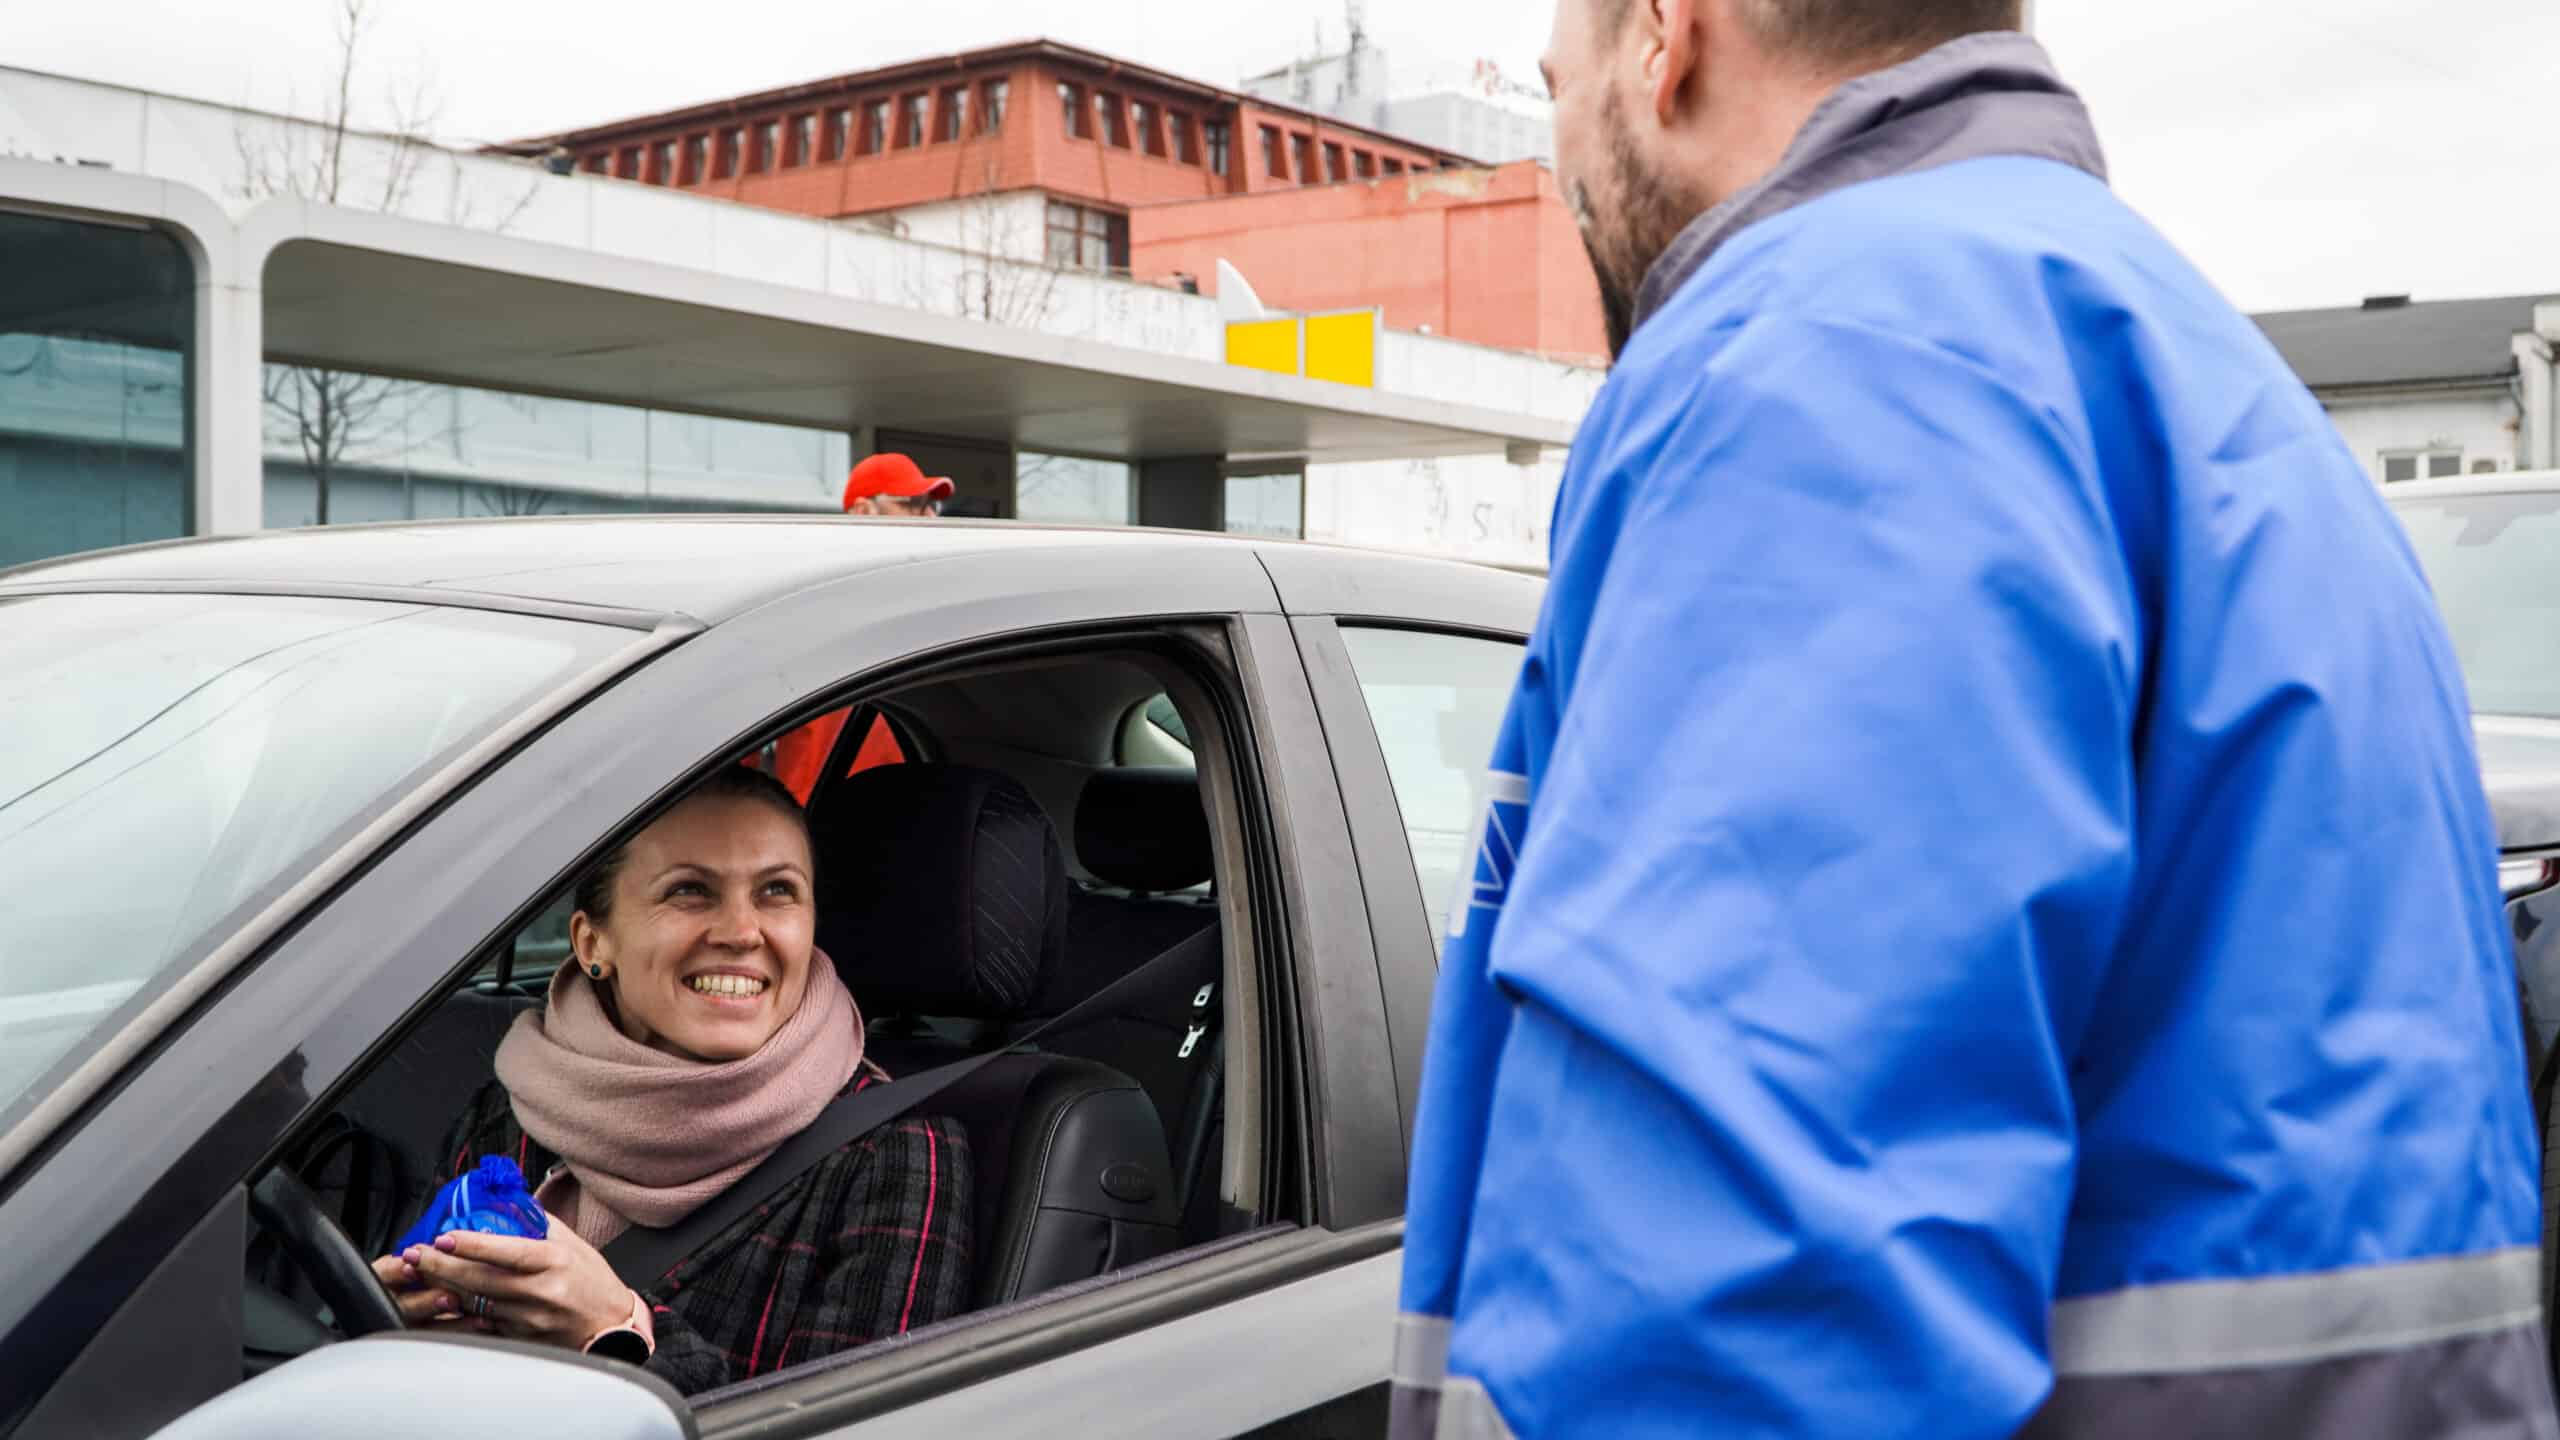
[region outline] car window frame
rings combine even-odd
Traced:
[[[213,1009],[228,1024],[193,1024],[170,1036],[164,1063],[141,1071],[0,1205],[12,1220],[106,1182],[137,1198],[102,1237],[65,1218],[51,1233],[76,1258],[51,1274],[11,1271],[0,1289],[0,1336],[55,1332],[68,1358],[106,1328],[98,1307],[131,1296],[157,1254],[266,1163],[297,1126],[334,1104],[339,1092],[466,973],[494,939],[511,934],[601,846],[598,840],[683,788],[644,777],[689,770],[687,756],[747,743],[792,705],[818,714],[808,696],[843,694],[847,670],[863,675],[954,647],[1160,618],[1209,617],[1232,628],[1255,764],[1266,773],[1285,751],[1273,749],[1279,730],[1303,747],[1315,710],[1269,583],[1240,549],[1229,562],[1189,550],[1114,556],[1113,567],[1093,567],[1085,552],[1064,548],[994,562],[966,555],[906,569],[902,579],[937,581],[935,607],[898,611],[850,576],[697,635],[613,686],[613,703],[581,705],[518,746],[505,784],[465,789],[244,967]],[[1343,1005],[1342,973],[1375,972],[1365,924],[1333,957],[1317,961],[1311,936],[1331,925],[1338,939],[1350,933],[1291,873],[1267,902],[1287,910],[1289,961],[1263,968],[1280,1007]],[[1268,807],[1287,844],[1326,830],[1322,805],[1283,775]],[[1296,1066],[1266,1065],[1266,1105],[1298,1105],[1308,1135],[1321,1132],[1327,1109]],[[1133,1324],[1120,1309],[1144,1300],[1102,1290],[1073,1298],[1088,1330]],[[1324,1156],[1305,1175],[1311,1218],[1330,1225]],[[1338,869],[1350,868],[1350,844],[1338,821],[1315,840]],[[634,705],[685,720],[648,728],[613,724]],[[755,681],[706,705],[711,669],[726,683],[751,674]],[[722,738],[716,719],[760,711],[761,718]],[[82,1324],[70,1308],[84,1293],[90,1301]],[[926,1367],[949,1357],[909,1356]]]

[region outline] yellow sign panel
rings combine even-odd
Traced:
[[[1300,323],[1294,319],[1231,322],[1226,328],[1226,361],[1232,365],[1294,375],[1300,372]]]
[[[1368,388],[1375,387],[1378,315],[1373,309],[1354,312],[1311,316],[1305,320],[1305,375],[1309,378]]]

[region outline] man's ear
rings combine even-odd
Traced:
[[[846,508],[846,513],[858,515],[875,515],[880,512],[874,497],[864,496],[853,500]]]
[[[1643,0],[1638,23],[1646,28],[1644,60],[1647,94],[1657,123],[1669,128],[1676,122],[1682,96],[1699,66],[1704,17],[1699,11],[1714,0]]]

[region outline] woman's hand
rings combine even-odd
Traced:
[[[457,1301],[459,1314],[489,1322],[489,1328],[508,1337],[578,1349],[599,1332],[627,1322],[634,1308],[634,1296],[595,1248],[557,1222],[543,1241],[457,1230],[438,1237],[432,1247],[417,1246],[389,1261],[413,1267],[425,1287]],[[403,1295],[404,1314],[411,1313]]]
[[[436,1321],[450,1321],[460,1318],[459,1299],[428,1282],[404,1255],[388,1255],[373,1261],[373,1272],[392,1295],[408,1327],[419,1328]]]

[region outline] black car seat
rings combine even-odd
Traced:
[[[819,945],[833,958],[871,1026],[873,1053],[896,1074],[955,1057],[976,1041],[997,1044],[1031,1006],[1062,961],[1069,888],[1056,831],[1021,785],[1001,773],[954,766],[909,764],[865,772],[828,791],[810,815],[817,867]],[[995,1060],[933,1099],[926,1109],[959,1119],[969,1136],[976,1169],[975,1304],[1001,1304],[1163,1254],[1179,1245],[1175,1194],[1164,1132],[1155,1107],[1140,1086],[1106,1064],[1066,1054],[1032,1053]]]
[[[1216,868],[1210,832],[1194,771],[1174,768],[1125,768],[1096,772],[1080,791],[1075,821],[1076,859],[1097,884],[1077,886],[1069,901],[1065,965],[1032,1006],[1034,1018],[1052,1017],[1194,935],[1219,929],[1217,901],[1203,889]],[[1173,1145],[1178,1189],[1186,1198],[1186,1236],[1206,1239],[1206,1211],[1187,1203],[1192,1196],[1215,1192],[1222,1051],[1221,955],[1211,946],[1188,969],[1167,972],[1111,1015],[1049,1036],[1046,1048],[1099,1060],[1135,1078],[1153,1099]]]

